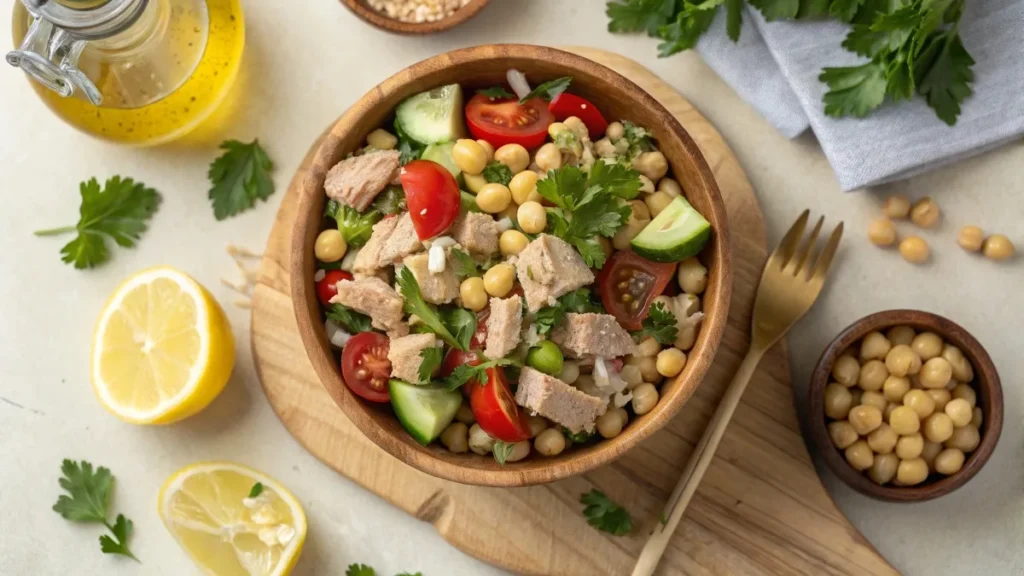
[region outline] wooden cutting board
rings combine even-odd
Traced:
[[[445,540],[474,557],[520,573],[570,575],[628,574],[646,538],[746,349],[754,293],[767,253],[763,218],[751,185],[719,133],[678,93],[639,64],[620,56],[587,47],[571,50],[608,66],[636,82],[669,109],[697,141],[716,175],[727,206],[733,237],[735,278],[733,301],[725,335],[707,379],[672,423],[613,464],[582,476],[543,486],[511,489],[473,487],[436,479],[403,464],[367,440],[342,414],[315,376],[298,335],[290,300],[288,251],[300,183],[316,142],[289,187],[270,235],[254,297],[251,328],[254,357],[267,398],[287,429],[318,459],[417,518],[432,523]],[[839,512],[820,483],[802,439],[791,390],[786,347],[783,343],[764,358],[698,491],[661,562],[659,574],[711,574],[751,576],[761,574],[897,574]],[[611,537],[588,526],[581,513],[580,494],[597,487],[631,511],[637,527],[629,537]]]

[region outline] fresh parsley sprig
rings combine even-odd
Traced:
[[[512,179],[513,175],[509,167],[502,163],[494,161],[486,166],[482,174],[485,180],[489,183],[499,183],[508,186]]]
[[[552,100],[560,94],[566,91],[571,83],[572,77],[561,77],[541,84],[536,87],[520,100],[521,104],[533,98],[542,98],[548,101]]]
[[[480,276],[479,265],[475,259],[468,253],[454,247],[450,252],[451,261],[453,270],[459,280],[462,280],[466,278]]]
[[[656,302],[649,308],[648,315],[642,322],[642,329],[637,331],[632,332],[633,339],[638,342],[648,337],[652,337],[659,343],[663,345],[667,345],[674,342],[678,333],[677,320],[674,314],[666,309],[661,302]]]
[[[443,348],[436,346],[429,346],[420,351],[421,362],[418,371],[419,383],[426,383],[430,381],[434,373],[441,365],[443,358]]]
[[[114,478],[109,469],[101,466],[94,471],[92,464],[84,460],[79,463],[65,458],[62,463],[59,484],[69,494],[61,495],[52,509],[66,519],[75,522],[103,524],[113,534],[113,538],[105,534],[99,538],[101,550],[104,554],[115,554],[128,557],[138,562],[138,558],[129,550],[127,543],[133,529],[133,523],[119,513],[113,525],[107,521],[107,510],[114,482]]]
[[[468,338],[463,342],[451,332],[436,309],[424,299],[418,283],[414,275],[407,267],[403,267],[397,274],[397,281],[400,293],[403,298],[403,309],[406,314],[415,315],[419,318],[422,328],[437,335],[448,344],[461,350],[468,350]],[[458,320],[460,326],[465,327],[469,322],[465,314],[454,312],[451,315],[452,320]],[[470,312],[462,309],[458,309],[473,317],[473,329],[469,331],[470,339],[475,329],[476,316]],[[465,328],[459,331],[464,334]]]
[[[515,98],[515,94],[511,93],[503,86],[497,86],[489,88],[477,90],[476,93],[481,94],[491,99],[498,99]]]
[[[332,321],[340,327],[352,334],[372,331],[372,321],[370,317],[355,311],[339,303],[332,303],[327,306],[325,313],[326,318]]]
[[[521,367],[522,363],[510,358],[500,358],[492,360],[487,359],[481,354],[477,352],[477,357],[483,361],[476,365],[464,364],[457,366],[449,376],[442,379],[442,382],[448,390],[456,390],[471,381],[476,381],[482,386],[486,386],[488,382],[487,370],[498,367],[510,366]]]
[[[219,148],[226,151],[211,163],[207,174],[211,184],[208,196],[212,203],[216,220],[222,220],[252,208],[258,199],[265,201],[274,193],[274,185],[270,175],[274,166],[257,139],[249,143],[232,140],[224,141]]]
[[[543,336],[547,335],[563,321],[566,313],[570,312],[579,313],[604,313],[602,306],[591,301],[591,291],[586,288],[581,288],[575,291],[568,293],[558,298],[555,305],[542,307],[536,314],[534,324],[537,328],[538,334]]]
[[[626,534],[632,530],[633,525],[631,516],[627,510],[611,501],[601,490],[594,489],[581,495],[580,501],[585,507],[583,512],[589,524],[599,530],[618,536]]]
[[[79,235],[61,248],[62,261],[71,264],[77,269],[93,268],[109,260],[110,256],[106,243],[108,237],[121,247],[132,248],[147,229],[147,222],[157,210],[161,201],[161,196],[157,191],[131,179],[114,176],[106,181],[102,190],[95,178],[80,184],[81,203],[79,220],[77,225],[36,231],[36,236],[51,236],[74,232]]]
[[[382,213],[375,210],[371,210],[361,214],[356,209],[333,200],[328,201],[325,207],[325,216],[335,220],[338,229],[349,247],[361,247],[371,238],[373,226],[383,218]]]

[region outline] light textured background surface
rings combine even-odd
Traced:
[[[265,471],[291,487],[306,507],[311,531],[298,574],[341,574],[351,561],[375,565],[381,574],[421,570],[425,575],[498,573],[443,543],[430,526],[413,520],[319,464],[288,436],[264,400],[250,359],[247,312],[226,307],[237,337],[238,366],[224,393],[204,413],[170,428],[137,428],[117,421],[97,405],[88,382],[88,354],[93,324],[106,297],[123,277],[143,267],[166,263],[192,273],[227,304],[233,297],[217,280],[233,273],[234,265],[222,249],[229,242],[261,249],[281,194],[266,206],[217,224],[206,201],[206,170],[214,148],[135,150],[108,145],[77,133],[53,117],[14,70],[0,69],[0,163],[4,206],[0,213],[0,245],[6,270],[0,281],[0,574],[191,574],[195,571],[160,523],[154,502],[160,485],[176,468],[201,459],[233,459]],[[264,141],[278,167],[275,180],[282,189],[312,140],[358,96],[401,67],[451,48],[500,41],[590,45],[617,51],[643,62],[680,90],[724,133],[756,186],[768,223],[770,242],[776,241],[803,207],[846,222],[850,231],[831,286],[820,303],[790,338],[794,381],[799,393],[825,343],[850,322],[872,311],[905,306],[940,312],[963,324],[987,346],[1003,376],[1007,415],[1002,439],[989,465],[964,489],[937,502],[900,506],[870,501],[825,478],[840,507],[894,565],[910,575],[1024,574],[1021,418],[1024,396],[1019,384],[1024,362],[1019,350],[1024,262],[998,266],[963,254],[953,243],[957,227],[970,222],[1009,234],[1024,248],[1024,145],[1020,142],[945,169],[865,193],[843,195],[817,143],[807,136],[790,142],[776,132],[691,53],[657,61],[653,42],[643,37],[614,37],[606,34],[602,0],[495,0],[477,19],[449,34],[427,38],[399,38],[369,28],[334,1],[248,2],[245,107],[226,136]],[[59,261],[60,240],[33,238],[32,230],[76,221],[78,182],[84,179],[118,174],[134,176],[164,192],[164,204],[137,250],[117,250],[110,264],[91,272],[77,272]],[[144,563],[141,567],[99,554],[96,527],[71,525],[49,510],[56,498],[59,461],[66,456],[109,466],[118,477],[113,507],[136,521],[133,549]],[[863,232],[885,193],[932,194],[947,213],[941,229],[923,234],[934,247],[934,262],[918,269],[868,244]],[[0,13],[9,13],[13,0],[0,0]]]

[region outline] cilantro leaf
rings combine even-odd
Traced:
[[[606,14],[609,18],[608,30],[613,33],[646,31],[651,36],[656,35],[660,27],[666,25],[671,20],[675,13],[676,0],[619,0],[607,3]]]
[[[970,85],[975,79],[971,68],[975,62],[964,47],[958,34],[954,31],[937,35],[929,42],[925,44],[915,66],[919,93],[925,97],[927,103],[935,112],[938,117],[949,125],[955,125],[961,110],[960,104],[973,93]]]
[[[477,90],[476,93],[481,94],[491,99],[496,99],[515,98],[515,95],[510,92],[503,86],[497,86],[489,88]]]
[[[443,358],[443,348],[436,346],[429,346],[420,351],[421,362],[418,371],[419,383],[426,383],[430,381],[434,373],[441,365]]]
[[[565,317],[565,309],[559,305],[554,306],[544,306],[536,313],[534,323],[537,329],[538,335],[545,336],[562,323]]]
[[[482,174],[485,180],[489,183],[499,183],[508,186],[512,179],[513,175],[509,167],[502,163],[494,161],[486,166]]]
[[[627,200],[632,200],[638,195],[643,184],[639,177],[639,172],[631,168],[618,164],[607,164],[603,161],[596,161],[589,174],[588,186],[601,186],[605,191]]]
[[[400,293],[403,298],[403,309],[406,314],[417,316],[425,329],[435,334],[450,345],[464,351],[468,348],[452,335],[435,308],[424,300],[418,283],[413,274],[407,267],[403,267],[397,274],[397,281]]]
[[[389,186],[377,196],[371,205],[371,209],[385,215],[389,215],[398,214],[407,210],[407,206],[404,191],[400,186]]]
[[[828,13],[835,18],[847,22],[851,22],[858,12],[864,0],[831,0],[828,9]]]
[[[508,457],[510,457],[515,448],[515,443],[511,443],[500,440],[496,440],[493,445],[492,451],[494,459],[499,465],[504,466]]]
[[[457,307],[444,308],[439,311],[441,319],[444,325],[460,345],[460,350],[468,350],[472,338],[477,328],[477,316],[472,312],[463,308]]]
[[[477,364],[473,365],[467,363],[457,366],[449,376],[442,379],[442,382],[448,390],[456,390],[471,381],[477,381],[485,387],[488,383],[487,370],[493,368],[510,366],[515,367],[522,367],[521,363],[511,358],[500,358],[492,360],[486,359],[482,354],[476,353],[477,359],[482,361]]]
[[[359,247],[365,245],[372,234],[372,227],[382,219],[382,213],[372,210],[361,214],[355,209],[332,199],[327,202],[324,215],[335,220],[338,228],[349,247]]]
[[[107,535],[100,536],[99,540],[102,552],[106,554],[116,554],[128,557],[138,561],[138,560],[127,547],[127,541],[133,530],[133,522],[119,514],[113,526],[108,526],[114,536],[114,539]]]
[[[667,345],[674,342],[678,333],[677,320],[673,313],[665,309],[661,302],[657,302],[649,308],[648,316],[642,321],[642,329],[632,333],[634,340],[638,342],[648,337],[652,337],[658,342],[663,345]]]
[[[211,163],[207,174],[211,184],[208,196],[212,202],[215,218],[222,220],[252,208],[258,200],[266,201],[274,191],[274,185],[270,175],[273,165],[257,139],[249,143],[243,143],[236,140],[225,141],[219,147],[226,152]]]
[[[658,29],[658,36],[664,41],[657,47],[659,57],[666,57],[695,47],[698,40],[709,28],[714,19],[717,8],[724,0],[708,0],[702,5],[713,9],[700,9],[687,2],[683,3],[684,9],[677,14],[674,20]]]
[[[537,191],[541,196],[564,210],[571,211],[575,209],[577,203],[586,191],[587,177],[578,167],[568,166],[563,168],[549,171],[547,178],[537,181]]]
[[[62,463],[61,470],[63,475],[59,480],[60,486],[68,493],[60,496],[52,509],[66,519],[75,522],[104,524],[115,538],[105,535],[100,537],[101,551],[106,554],[116,554],[126,556],[138,561],[126,546],[134,524],[122,515],[118,515],[114,524],[109,524],[106,519],[107,510],[113,486],[114,479],[109,469],[102,467],[95,469],[88,461],[75,462],[66,458]]]
[[[560,94],[566,91],[571,83],[572,77],[562,77],[540,84],[519,101],[523,103],[531,99],[538,97],[550,101]]]
[[[343,329],[352,334],[372,331],[372,322],[371,318],[363,314],[350,309],[339,303],[330,303],[325,312],[326,318],[332,321]]]
[[[414,160],[419,159],[426,147],[426,146],[414,140],[402,129],[401,125],[396,122],[394,126],[396,135],[398,139],[397,149],[400,153],[400,165],[404,165]]]
[[[454,247],[449,254],[453,270],[459,280],[471,277],[480,276],[479,266],[475,259],[467,253]]]
[[[744,5],[744,0],[726,0],[725,4],[727,12],[727,33],[730,39],[734,42],[738,41],[741,33],[742,21],[742,13]]]
[[[884,100],[887,86],[884,68],[880,63],[870,62],[859,66],[826,68],[818,78],[831,89],[824,95],[825,113],[830,116],[837,117],[848,116],[863,117],[882,104]]]
[[[92,268],[110,259],[105,237],[113,239],[120,247],[132,248],[147,229],[147,222],[157,210],[162,198],[155,190],[131,179],[114,176],[106,181],[102,191],[95,177],[80,184],[81,203],[79,223],[72,226],[36,231],[36,236],[48,236],[77,232],[78,236],[61,248],[62,262],[73,264],[76,269]]]
[[[588,524],[602,531],[618,536],[623,535],[631,531],[633,526],[631,516],[627,510],[611,501],[607,497],[601,490],[594,489],[581,495],[580,502],[585,505],[583,513],[587,518]]]
[[[346,576],[376,576],[375,570],[371,567],[364,564],[350,564],[345,573]]]
[[[800,0],[748,0],[752,6],[756,7],[761,12],[765,19],[770,22],[775,20],[792,19],[796,17],[799,11],[800,5]]]
[[[536,313],[534,323],[540,336],[546,335],[563,322],[566,313],[570,312],[579,313],[600,313],[604,312],[603,308],[591,301],[591,291],[586,288],[581,288],[575,291],[567,293],[559,298],[554,306],[544,306]]]

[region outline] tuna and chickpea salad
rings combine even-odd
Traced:
[[[341,376],[349,389],[368,402],[389,403],[404,428],[423,446],[438,440],[452,453],[491,454],[502,465],[526,458],[532,452],[553,457],[577,444],[618,435],[632,418],[652,411],[659,399],[659,383],[681,373],[696,339],[708,271],[697,258],[711,234],[709,222],[687,202],[651,132],[626,120],[609,123],[592,103],[567,91],[572,78],[558,78],[531,89],[522,73],[510,69],[507,85],[470,92],[459,85],[442,86],[411,97],[397,106],[391,123],[368,134],[365,146],[334,166],[326,175],[324,228],[315,241],[317,295],[324,308],[327,337],[340,352]]]

